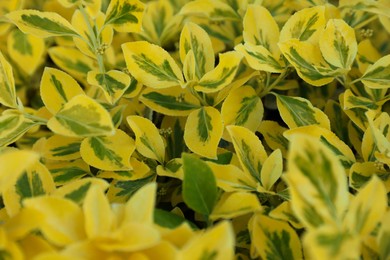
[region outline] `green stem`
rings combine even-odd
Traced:
[[[22,114],[24,115],[24,117],[36,122],[40,123],[41,124],[46,125],[48,121],[47,119],[36,116],[26,113]]]
[[[268,79],[267,80],[267,83],[265,88],[263,92],[261,92],[261,97],[265,96],[266,95],[279,83],[283,80],[290,74],[291,70],[288,68],[286,68],[271,84],[270,86],[269,83],[270,80]],[[269,77],[270,79],[270,75],[267,73],[267,79],[269,75]]]

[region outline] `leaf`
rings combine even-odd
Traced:
[[[178,86],[164,89],[156,89],[148,88],[144,89],[140,95],[139,100],[147,106],[157,112],[170,116],[187,116],[193,111],[200,108],[201,106],[198,100],[186,89],[182,89],[182,88]]]
[[[276,219],[289,222],[295,229],[302,229],[303,227],[294,213],[291,207],[291,202],[289,201],[285,201],[279,205],[269,213],[269,216],[275,219]]]
[[[277,57],[280,55],[280,51],[277,45],[279,38],[279,28],[271,13],[264,7],[258,4],[252,4],[248,6],[246,12],[243,19],[243,38],[246,44],[248,43],[251,45],[261,46],[270,52],[273,56]],[[258,19],[258,17],[262,17],[262,19]]]
[[[110,204],[103,191],[97,186],[91,186],[86,194],[82,208],[83,210],[85,221],[85,231],[88,238],[94,238],[107,236],[111,230],[113,226],[114,216],[111,210]]]
[[[390,213],[388,210],[382,220],[382,224],[378,235],[376,240],[379,246],[379,249],[380,259],[387,259],[390,255],[389,245],[390,243],[389,236],[390,238]]]
[[[136,137],[135,144],[137,151],[144,156],[158,161],[161,163],[163,163],[165,159],[165,147],[163,139],[155,125],[149,120],[145,118],[138,116],[128,116],[127,121],[134,133]]]
[[[109,198],[111,202],[125,202],[139,189],[148,183],[152,181],[155,177],[155,175],[150,175],[141,179],[140,179],[128,181],[112,181],[109,189],[107,193],[107,197]]]
[[[111,104],[116,104],[119,100],[125,93],[130,86],[131,80],[130,76],[123,72],[116,70],[111,70],[106,73],[100,73],[97,71],[92,71],[88,72],[87,79],[88,83],[92,85],[99,86],[104,92],[106,99]]]
[[[292,15],[284,25],[280,33],[280,42],[282,43],[289,40],[294,39],[304,42],[309,42],[314,43],[318,42],[319,37],[322,30],[326,26],[325,10],[325,6],[315,6],[317,7],[306,8],[299,11]]]
[[[3,192],[3,198],[5,207],[8,215],[11,216],[15,216],[20,211],[23,200],[27,198],[50,194],[51,192],[55,190],[55,185],[52,177],[50,173],[44,165],[38,162],[36,162],[29,167],[23,174],[19,176],[11,186]]]
[[[182,225],[184,223],[190,223],[189,221],[183,217],[171,212],[163,210],[164,209],[155,208],[153,218],[154,216],[154,223],[162,227],[165,227],[171,229],[175,229]],[[194,224],[191,223],[193,226]]]
[[[130,170],[133,168],[130,164],[130,157],[135,149],[135,144],[133,139],[121,130],[117,129],[114,135],[105,137],[89,137],[83,140],[81,144],[80,151],[81,156],[85,162],[94,167],[102,170],[111,171],[117,171]]]
[[[267,155],[263,146],[261,142],[257,136],[252,132],[245,127],[229,125],[227,128],[232,140],[234,148],[239,159],[241,166],[246,173],[251,175],[257,182],[261,183],[261,170],[266,159]]]
[[[48,110],[53,114],[54,114],[61,110],[66,103],[74,97],[81,94],[85,94],[83,90],[77,82],[71,76],[64,72],[60,70],[52,68],[46,67],[43,73],[40,85],[40,92],[42,100]]]
[[[327,84],[333,81],[333,77],[332,74],[337,74],[338,70],[334,70],[329,67],[322,56],[318,45],[313,44],[309,42],[301,42],[295,39],[293,39],[285,42],[279,43],[279,47],[284,56],[295,68],[300,78],[301,78],[308,83],[315,86],[322,86]]]
[[[0,117],[0,147],[4,147],[9,145],[13,143],[19,139],[28,131],[35,126],[39,125],[39,123],[33,121],[27,118],[18,111],[14,110],[5,110]]]
[[[44,148],[42,152],[44,157],[48,159],[52,160],[71,161],[80,158],[80,149],[81,141],[79,138],[75,138],[67,137],[59,135],[54,135],[49,137],[45,143]]]
[[[263,136],[267,145],[273,150],[280,149],[284,158],[286,157],[288,148],[289,142],[284,136],[283,133],[288,129],[279,125],[277,122],[268,120],[263,120],[260,124],[259,128],[257,129]]]
[[[278,57],[274,56],[268,49],[261,45],[254,45],[250,43],[245,43],[244,45],[242,44],[235,46],[235,50],[244,55],[250,67],[254,69],[274,73],[281,73],[284,69],[281,64],[278,60]]]
[[[8,151],[0,153],[0,192],[1,194],[15,183],[18,178],[22,175],[24,171],[35,163],[39,160],[39,155],[34,152],[26,150],[12,150]],[[19,158],[23,158],[22,162]]]
[[[213,69],[215,61],[214,57],[214,53],[211,40],[209,36],[206,31],[199,26],[194,23],[186,23],[181,33],[180,38],[180,60],[184,63],[186,56],[191,49],[194,56],[194,68],[195,73],[194,77],[186,77],[187,81],[198,80],[202,78],[205,74]]]
[[[354,108],[358,108],[374,110],[377,110],[381,107],[375,101],[365,97],[359,96],[354,95],[352,91],[348,88],[344,93],[343,97],[344,101],[343,104],[343,108],[344,110],[348,110]]]
[[[370,88],[377,89],[387,89],[390,83],[390,55],[387,55],[382,57],[373,64],[367,68],[367,69],[361,78],[362,83],[366,86]]]
[[[207,73],[200,79],[199,84],[195,86],[195,90],[206,93],[213,93],[218,91],[229,85],[234,79],[243,55],[233,51],[229,51],[231,52],[226,52],[219,55],[219,64],[212,70]]]
[[[252,244],[260,255],[262,259],[302,259],[302,247],[298,236],[293,228],[289,226],[287,222],[276,220],[264,215],[255,214],[251,222]]]
[[[211,0],[196,0],[188,3],[184,5],[181,9],[179,13],[180,15],[191,16],[197,16],[206,17],[212,20],[239,20],[240,18],[238,14],[227,4],[221,1],[215,0],[209,1]]]
[[[139,41],[135,42],[129,42],[122,45],[122,50],[123,50],[126,63],[128,69],[137,80],[138,81],[147,86],[153,88],[165,88],[182,85],[184,80],[180,69],[174,60],[169,54],[169,53],[159,46],[143,41]]]
[[[219,219],[230,219],[238,217],[247,214],[257,212],[262,210],[262,208],[258,198],[257,198],[256,194],[240,191],[242,192],[224,193],[215,206],[210,217],[210,218],[214,220]]]
[[[74,97],[68,102],[63,107],[58,113],[48,121],[47,126],[55,133],[66,136],[73,137],[103,136],[113,135],[115,131],[110,115],[101,105],[91,98],[85,95],[79,95]]]
[[[283,160],[281,151],[278,149],[273,151],[270,155],[264,162],[263,166],[261,170],[261,181],[262,185],[265,189],[266,190],[271,190],[272,187],[281,176],[282,175],[283,167]]]
[[[144,4],[137,0],[114,0],[109,3],[106,13],[105,25],[111,24],[116,31],[121,32],[140,32],[141,28],[143,15],[144,11]]]
[[[43,39],[22,33],[20,30],[15,29],[8,35],[7,42],[7,49],[9,54],[11,58],[18,66],[21,70],[29,75],[31,75],[36,71],[38,67],[42,62],[45,52],[45,43]]]
[[[56,185],[63,185],[67,183],[73,182],[76,180],[81,178],[90,173],[90,169],[88,164],[86,164],[81,158],[71,161],[54,161],[46,162],[45,164],[51,173],[55,181]]]
[[[330,129],[330,122],[326,114],[319,109],[315,107],[311,104],[309,100],[299,97],[292,97],[276,94],[278,109],[283,121],[287,124],[290,129],[302,126],[313,125],[318,125],[327,129]]]
[[[356,160],[353,152],[350,147],[341,140],[331,131],[317,125],[311,125],[309,126],[305,126],[292,129],[284,132],[284,136],[289,139],[296,134],[303,134],[314,137],[330,149],[337,157],[345,169],[349,169]]]
[[[365,73],[365,72],[369,66],[373,64],[382,57],[378,50],[374,47],[370,40],[371,39],[365,39],[361,41],[360,41],[358,45],[358,50],[356,60],[358,64],[359,68],[360,73]]]
[[[338,223],[343,215],[348,205],[348,198],[347,181],[344,169],[334,153],[324,144],[320,141],[310,136],[297,134],[291,137],[290,144],[290,152],[287,161],[287,167],[288,171],[285,177],[288,184],[291,195],[291,204],[295,213],[304,226],[310,229],[316,228],[324,224],[331,224]]]
[[[125,181],[141,179],[146,177],[152,174],[151,170],[146,163],[143,162],[138,160],[134,157],[130,157],[130,165],[132,166],[132,170],[110,171],[100,171],[96,177],[106,179],[112,179],[120,181]]]
[[[1,52],[0,53],[0,103],[5,106],[13,108],[17,108],[18,107],[16,99],[15,81],[13,75],[13,70],[10,64],[5,58]]]
[[[217,200],[217,189],[216,180],[211,169],[206,163],[192,155],[186,154],[182,154],[183,162],[183,169],[184,173],[183,188],[182,192],[184,201],[188,207],[194,210],[194,211],[203,215],[207,218],[211,213],[214,207]]]
[[[190,113],[188,117],[185,125],[184,134],[184,140],[188,148],[192,151],[202,156],[213,159],[217,158],[217,148],[223,132],[223,125],[222,118],[218,110],[212,107],[203,107]]]
[[[254,132],[256,131],[260,124],[264,113],[264,109],[263,104],[261,100],[257,95],[255,91],[252,87],[248,86],[242,86],[231,91],[225,100],[222,105],[221,112],[223,122],[225,126],[230,125],[237,125],[245,127]],[[225,131],[223,138],[226,140],[230,140],[228,135]]]
[[[54,36],[71,36],[78,37],[78,34],[71,24],[64,18],[58,14],[53,12],[43,12],[35,10],[20,10],[14,11],[5,16],[12,21],[21,31],[25,33],[32,34],[37,37],[44,38]]]
[[[365,186],[359,190],[359,192],[356,197],[354,197],[350,205],[349,204],[349,209],[344,219],[344,225],[350,230],[357,233],[362,237],[369,235],[379,223],[384,215],[386,211],[387,207],[387,192],[385,186],[379,178],[374,175],[369,182]],[[372,200],[373,197],[376,200]]]
[[[234,252],[235,236],[233,228],[231,224],[227,221],[223,221],[202,233],[193,237],[189,242],[184,245],[181,252],[183,259],[234,259]]]
[[[332,65],[342,69],[350,70],[351,66],[355,59],[357,52],[357,44],[354,29],[349,26],[344,20],[340,19],[330,19],[327,23],[325,30],[321,34],[319,38],[319,46],[322,54],[326,61]]]

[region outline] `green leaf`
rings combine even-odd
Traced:
[[[154,211],[154,221],[157,225],[168,228],[173,229],[179,226],[183,223],[185,222],[189,224],[193,229],[197,229],[197,228],[193,223],[182,217],[171,212],[156,208]]]
[[[217,189],[216,180],[212,171],[206,163],[192,155],[187,154],[183,154],[183,168],[184,172],[183,189],[183,198],[185,203],[192,209],[198,213],[205,215],[207,218],[211,213],[217,200]]]
[[[109,24],[113,25],[114,29],[120,32],[138,32],[141,30],[142,20],[144,9],[144,4],[137,0],[111,0],[106,12],[106,18],[104,23],[107,25]]]

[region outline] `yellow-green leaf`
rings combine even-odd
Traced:
[[[16,99],[15,81],[14,80],[13,71],[12,67],[9,63],[4,57],[2,53],[0,51],[0,103],[5,106],[9,107],[16,108],[18,107]]]
[[[213,159],[217,158],[217,148],[223,132],[223,125],[222,118],[218,110],[212,107],[203,107],[190,113],[188,117],[185,125],[184,134],[184,140],[188,148],[192,151],[202,156]]]
[[[140,101],[155,111],[169,116],[187,116],[193,111],[201,107],[199,100],[193,96],[187,88],[184,89],[178,86],[164,89],[158,89],[146,88],[141,94],[139,98]]]
[[[231,8],[228,4],[221,1],[215,0],[209,1],[211,0],[196,0],[188,3],[182,7],[179,14],[186,15],[206,17],[212,20],[240,20],[240,16],[236,12],[235,10]]]
[[[47,125],[54,133],[66,136],[73,137],[103,136],[112,135],[116,132],[115,131],[110,115],[104,107],[91,98],[85,95],[79,95],[74,97],[68,102],[63,107],[57,114],[48,121]]]
[[[165,147],[163,139],[158,130],[156,126],[149,120],[145,118],[138,116],[128,116],[127,121],[134,133],[136,137],[135,144],[137,151],[144,156],[158,161],[163,164],[165,157]]]
[[[294,229],[286,222],[273,219],[267,216],[257,213],[250,222],[252,244],[262,259],[302,259],[302,247],[298,236]]]
[[[221,112],[222,118],[225,126],[230,125],[237,125],[245,127],[254,132],[256,131],[260,124],[263,116],[264,110],[263,104],[261,100],[257,95],[254,89],[250,86],[242,86],[231,91],[225,100],[222,105]],[[225,131],[223,138],[226,140],[230,140],[228,135]]]
[[[377,89],[386,89],[389,87],[390,81],[390,55],[387,55],[382,57],[373,64],[367,68],[367,69],[361,78],[361,80],[366,87]]]
[[[89,165],[84,162],[81,158],[75,160],[69,161],[53,161],[51,160],[46,162],[45,164],[51,173],[54,179],[56,185],[63,185],[70,182],[74,182],[76,180],[81,178],[90,173],[90,169]]]
[[[313,125],[318,125],[327,129],[330,129],[330,122],[326,114],[319,109],[313,106],[310,101],[304,98],[298,97],[293,97],[281,95],[277,94],[277,104],[279,112],[284,122],[287,124],[290,129],[302,126]]]
[[[267,157],[265,150],[261,142],[257,136],[247,128],[239,126],[229,125],[227,128],[233,142],[234,148],[239,159],[241,165],[243,169],[246,173],[251,175],[254,179],[261,183],[261,169]]]
[[[194,88],[198,91],[206,93],[211,93],[216,92],[222,89],[231,83],[235,77],[237,71],[239,66],[242,59],[242,55],[237,52],[231,51],[230,52],[226,52],[219,55],[219,64],[212,70],[207,73],[200,79],[199,84]]]
[[[319,38],[319,46],[322,54],[326,61],[332,65],[341,68],[348,70],[350,69],[352,64],[354,61],[357,51],[357,44],[354,29],[349,26],[344,20],[340,19],[330,19],[327,23],[325,30],[321,34]]]
[[[390,255],[390,239],[389,241],[390,233],[390,211],[387,211],[382,220],[382,224],[377,237],[377,241],[379,246],[379,252],[381,259],[388,259]]]
[[[348,205],[349,195],[348,195],[346,174],[343,167],[332,150],[319,140],[307,135],[299,134],[291,136],[289,155],[287,161],[287,167],[288,171],[284,178],[286,178],[291,196],[291,202],[293,210],[302,223],[308,228],[316,228],[326,223],[333,224],[340,221]]]
[[[169,54],[169,53],[159,46],[143,41],[138,41],[136,42],[129,42],[122,45],[122,49],[125,57],[126,64],[128,69],[137,80],[138,81],[147,86],[153,88],[165,88],[182,85],[184,81],[182,73],[180,69],[174,60]]]
[[[29,130],[35,126],[40,124],[27,118],[18,111],[14,110],[5,110],[0,117],[0,147],[3,147],[15,142],[19,139]]]
[[[7,43],[7,49],[9,54],[13,61],[17,64],[20,69],[29,75],[32,75],[36,70],[43,60],[45,51],[45,43],[43,39],[36,37],[32,35],[27,35],[15,28],[8,36]]]
[[[47,159],[53,160],[70,161],[80,158],[80,150],[81,140],[78,138],[67,137],[59,135],[53,135],[46,140],[43,151],[42,152],[43,156]]]
[[[292,39],[296,39],[300,41],[305,41],[309,42],[314,43],[318,42],[319,36],[326,24],[325,11],[325,6],[317,6],[310,8],[306,8],[299,11],[292,15],[284,25],[280,33],[280,42],[284,42]]]
[[[180,38],[180,60],[184,63],[186,56],[190,50],[192,50],[194,59],[194,67],[195,77],[186,77],[187,81],[194,80],[198,80],[202,78],[205,74],[213,69],[215,61],[213,48],[212,47],[212,43],[206,31],[198,25],[194,23],[186,23],[181,33]]]
[[[354,232],[363,237],[368,235],[377,225],[381,220],[385,213],[387,208],[387,196],[385,186],[381,180],[377,176],[373,176],[369,182],[361,189],[359,191],[356,197],[353,198],[350,205],[347,213],[344,220],[344,225],[350,230]],[[374,200],[371,198],[375,198]]]
[[[105,137],[90,137],[83,140],[81,144],[80,151],[81,156],[85,162],[94,167],[102,170],[113,171],[117,171],[130,170],[133,168],[130,164],[130,155],[134,152],[135,148],[135,144],[133,139],[121,130],[117,129],[114,135]]]
[[[261,182],[264,189],[269,190],[272,188],[272,187],[280,177],[282,175],[283,167],[283,160],[281,151],[278,149],[272,152],[269,157],[265,160],[261,170]]]
[[[240,191],[242,192],[224,193],[215,206],[210,216],[211,219],[230,219],[250,213],[259,212],[262,208],[258,198],[255,193],[244,192]]]
[[[111,0],[107,9],[106,14],[106,18],[104,24],[111,24],[116,31],[121,32],[140,32],[141,28],[144,9],[144,5],[141,1],[135,0]]]
[[[85,93],[76,80],[66,73],[60,70],[52,68],[46,67],[43,73],[40,85],[40,92],[42,100],[49,111],[54,114],[61,110],[65,104],[75,96]]]
[[[116,70],[111,70],[105,73],[101,73],[97,71],[92,71],[88,72],[87,79],[88,83],[92,85],[99,86],[104,92],[106,98],[111,104],[115,104],[124,94],[130,86],[131,80],[130,76],[123,72]]]
[[[14,11],[6,15],[19,29],[25,33],[33,34],[38,37],[43,38],[53,36],[73,36],[77,37],[79,36],[74,27],[64,18],[58,14],[53,12],[43,12],[35,10],[17,10],[19,11]]]

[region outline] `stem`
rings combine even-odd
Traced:
[[[291,72],[289,68],[287,68],[273,81],[271,85],[269,85],[268,75],[270,75],[271,74],[267,73],[267,82],[265,90],[261,93],[261,97],[262,97],[268,94],[276,85],[287,77],[290,73]]]
[[[32,120],[36,122],[39,122],[41,124],[46,125],[48,121],[47,119],[36,116],[26,113],[22,114],[24,115],[24,117]]]

